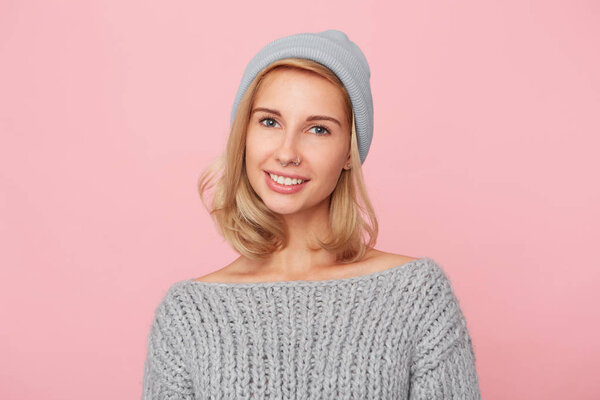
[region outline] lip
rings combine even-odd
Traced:
[[[273,170],[264,170],[265,172],[277,175],[278,176],[288,177],[292,179],[294,178],[298,179],[302,179],[304,181],[309,181],[309,179],[303,176],[295,174],[289,174]]]
[[[280,184],[272,180],[268,172],[264,170],[265,174],[266,183],[269,188],[274,191],[281,194],[293,194],[298,192],[302,190],[307,184],[309,180],[304,180],[301,184],[297,184],[288,186],[286,185]]]

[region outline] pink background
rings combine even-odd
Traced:
[[[483,399],[600,399],[599,363],[600,271],[598,257],[600,202],[598,151],[600,147],[600,4],[594,1],[466,1],[376,2],[354,1],[254,2],[60,1],[1,1],[0,10],[0,399],[132,399],[140,397],[147,336],[155,307],[171,283],[215,271],[237,257],[217,233],[196,192],[197,174],[224,149],[234,95],[247,62],[266,42],[291,33],[339,28],[362,48],[370,62],[375,113],[374,140],[363,169],[381,225],[378,249],[414,256],[431,256],[447,271],[465,314],[474,344]]]

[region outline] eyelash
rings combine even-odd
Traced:
[[[332,134],[328,127],[321,125],[316,125],[310,128],[312,129],[316,127],[321,128],[327,131],[327,133],[315,133],[315,135],[320,136],[324,136]],[[277,122],[276,120],[270,117],[266,117],[259,119],[259,123],[263,126],[270,128],[271,127],[263,124],[261,123],[266,120],[271,120]]]

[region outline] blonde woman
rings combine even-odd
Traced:
[[[148,339],[143,385],[143,400],[225,398],[246,399],[339,399],[480,399],[473,347],[464,316],[445,272],[433,259],[388,253],[374,249],[379,226],[360,171],[370,146],[373,130],[373,106],[369,82],[371,70],[361,50],[341,31],[329,30],[317,33],[303,33],[280,38],[266,45],[248,64],[235,99],[231,117],[231,131],[224,154],[200,176],[199,192],[220,233],[240,256],[230,264],[207,275],[173,283],[157,307]],[[211,188],[210,201],[205,200]]]

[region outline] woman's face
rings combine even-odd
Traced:
[[[247,131],[245,166],[250,183],[257,194],[272,211],[281,214],[290,214],[316,206],[327,200],[335,187],[344,165],[349,161],[350,147],[350,131],[344,106],[343,96],[339,89],[327,80],[315,74],[305,71],[285,69],[277,69],[267,75],[255,97]],[[299,186],[285,186],[271,181],[270,175],[265,171],[270,171],[278,175],[297,175],[307,179]],[[300,164],[296,166],[297,157],[300,157]]]

